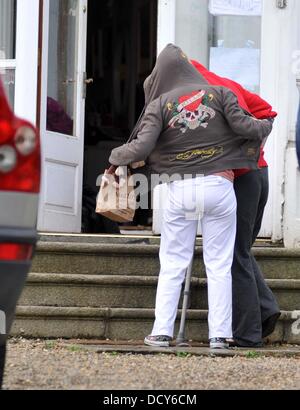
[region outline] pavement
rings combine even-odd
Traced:
[[[191,347],[179,348],[172,346],[168,348],[153,348],[145,346],[139,341],[55,340],[43,340],[11,339],[9,342],[4,386],[4,390],[75,390],[128,391],[149,391],[172,390],[176,391],[201,390],[300,390],[300,347],[287,345],[277,346],[268,346],[262,349],[235,349],[211,352],[207,346],[193,343]]]

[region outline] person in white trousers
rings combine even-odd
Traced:
[[[184,280],[186,271],[192,259],[198,223],[201,219],[204,243],[204,258],[208,279],[210,346],[214,348],[227,347],[226,338],[232,338],[232,295],[231,270],[236,230],[236,200],[233,188],[233,169],[249,168],[256,169],[262,141],[270,134],[273,125],[267,120],[258,120],[242,110],[235,95],[225,87],[212,86],[206,83],[181,49],[169,43],[158,57],[155,68],[144,84],[145,94],[145,110],[133,132],[130,141],[112,151],[109,161],[113,167],[126,166],[136,162],[146,161],[152,175],[166,175],[173,181],[168,184],[169,193],[164,212],[160,257],[161,267],[156,302],[156,320],[151,334],[145,338],[145,344],[153,346],[168,346],[173,336],[176,315],[181,287]]]
[[[231,270],[236,232],[236,200],[232,182],[221,176],[211,175],[213,176],[202,177],[170,183],[168,187],[168,195],[163,217],[160,254],[161,267],[156,298],[156,318],[152,332],[152,336],[163,335],[161,339],[156,341],[158,346],[168,346],[174,334],[174,327],[182,286],[187,269],[192,261],[198,225],[200,220],[203,236],[203,251],[208,283],[209,317],[209,339],[232,338],[232,287]],[[144,340],[146,344],[155,345],[155,341],[149,337]],[[193,206],[195,209],[192,216]],[[214,342],[220,344],[219,340]]]

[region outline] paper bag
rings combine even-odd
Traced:
[[[103,179],[97,199],[96,213],[103,215],[107,218],[119,223],[132,222],[134,218],[136,209],[136,200],[133,179],[129,173],[126,175],[119,178],[114,175],[106,174]]]

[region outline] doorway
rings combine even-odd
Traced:
[[[83,184],[82,233],[120,233],[120,231],[152,230],[152,211],[138,210],[134,220],[129,226],[120,226],[94,213],[97,192],[98,194],[97,179],[109,165],[108,160],[112,149],[126,143],[144,106],[143,83],[154,67],[156,59],[157,29],[157,0],[101,0],[88,0],[87,66],[85,125],[84,167]]]

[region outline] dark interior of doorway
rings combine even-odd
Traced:
[[[94,79],[87,87],[86,106],[85,152],[84,171],[82,233],[119,233],[120,229],[135,230],[149,230],[152,225],[152,212],[145,210],[138,210],[133,223],[120,226],[94,213],[97,191],[96,181],[98,176],[104,172],[108,165],[108,159],[112,149],[126,142],[144,106],[143,82],[153,69],[156,58],[157,28],[157,0],[88,0],[87,78]]]

